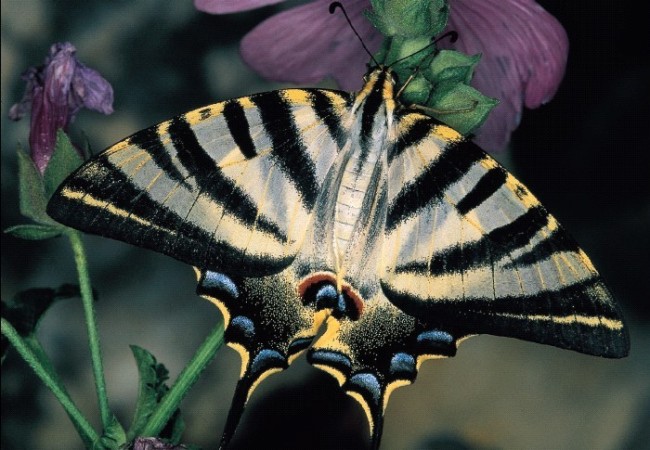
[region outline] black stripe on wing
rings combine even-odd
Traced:
[[[410,271],[420,273],[426,273],[436,276],[452,273],[464,272],[477,267],[492,264],[509,255],[514,251],[528,244],[534,236],[548,224],[549,213],[541,206],[535,206],[508,224],[493,230],[477,241],[465,242],[453,246],[443,251],[434,254],[428,262],[417,262],[401,265],[396,268],[397,273]]]
[[[157,130],[157,125],[138,132],[128,138],[128,143],[135,146],[148,154],[159,168],[165,172],[167,176],[176,182],[180,183],[183,187],[189,189],[190,187],[185,178],[174,164],[170,152],[164,146],[161,140],[160,135]]]
[[[336,142],[339,149],[343,148],[347,139],[347,132],[343,127],[341,123],[341,117],[330,97],[321,91],[316,89],[313,89],[308,91],[311,104],[318,118],[322,120],[326,125],[330,136],[334,142]]]
[[[248,195],[229,178],[223,172],[200,144],[190,126],[183,116],[179,116],[171,120],[168,130],[173,144],[176,149],[180,162],[195,179],[200,192],[209,196],[211,200],[219,204],[230,214],[249,227],[254,227],[273,236],[281,242],[286,243],[288,239],[286,235],[276,223],[260,214],[257,206]]]
[[[465,215],[472,210],[480,205],[490,197],[502,186],[506,183],[507,173],[503,168],[497,166],[491,169],[481,177],[481,178],[468,194],[464,198],[460,200],[456,206],[461,215]]]
[[[259,276],[280,271],[290,263],[292,257],[275,258],[246,255],[226,242],[214,242],[213,230],[206,230],[187,221],[172,210],[151,198],[147,192],[134,185],[124,173],[109,162],[106,156],[99,156],[95,161],[84,166],[66,181],[53,196],[48,205],[47,213],[59,222],[81,230],[120,240],[135,245],[163,253],[197,267],[213,270],[222,270],[225,266],[231,271],[248,275]],[[92,202],[85,202],[81,199],[66,197],[64,192],[85,193],[93,198]],[[121,214],[115,213],[116,208]],[[103,201],[108,205],[102,206]]]
[[[301,134],[295,123],[291,110],[291,106],[282,96],[280,90],[251,96],[250,100],[258,106],[264,128],[271,139],[273,150],[272,154],[281,169],[296,188],[308,212],[312,210],[320,189],[316,176],[316,169],[301,138]]]
[[[540,291],[534,294],[496,298],[491,297],[454,299],[439,298],[428,300],[415,298],[411,295],[391,289],[390,284],[382,281],[382,289],[393,304],[405,312],[424,321],[430,320],[439,326],[456,328],[462,335],[485,334],[518,338],[599,356],[618,358],[626,356],[629,350],[629,340],[622,321],[622,315],[612,300],[600,277],[596,276],[553,291]]]
[[[407,131],[403,132],[390,149],[388,153],[388,164],[390,165],[394,159],[398,157],[408,148],[418,144],[428,136],[433,128],[437,123],[431,119],[425,116],[422,116],[412,124],[410,126]]]
[[[538,262],[543,261],[549,258],[554,254],[560,252],[579,252],[579,247],[573,238],[561,228],[558,228],[541,241],[532,246],[532,248],[519,256],[513,259],[503,266],[506,269],[517,268],[534,264]]]
[[[255,157],[257,155],[255,146],[250,133],[250,128],[243,108],[239,102],[236,99],[225,102],[223,111],[223,115],[229,130],[234,141],[244,156],[248,159]]]
[[[405,185],[392,201],[388,208],[386,229],[390,232],[401,223],[417,213],[420,209],[425,207],[433,202],[442,198],[446,189],[461,178],[471,166],[486,157],[485,153],[473,144],[466,141],[461,141],[457,143],[450,143],[441,156],[426,167],[415,180]]]

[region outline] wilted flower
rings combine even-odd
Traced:
[[[498,151],[506,147],[512,132],[519,123],[523,107],[536,108],[553,97],[564,74],[568,50],[568,38],[561,24],[534,0],[449,0],[449,18],[446,30],[458,31],[459,39],[453,46],[443,41],[440,46],[455,49],[468,54],[483,54],[471,84],[485,95],[499,99],[500,103],[492,112],[477,134],[476,141],[487,150]],[[241,45],[242,58],[255,70],[268,79],[306,84],[317,82],[328,76],[333,77],[342,89],[357,90],[360,86],[368,58],[352,31],[341,17],[328,14],[327,10],[330,0],[315,0],[310,3],[284,11],[264,21],[243,38]],[[351,19],[368,48],[373,52],[379,49],[383,37],[363,16],[363,10],[370,8],[370,0],[348,0],[343,3]],[[249,0],[245,1],[211,0],[194,0],[198,9],[212,13],[226,13],[245,10],[278,2],[278,0]]]
[[[76,49],[72,44],[65,42],[52,45],[43,65],[29,68],[21,77],[26,83],[25,93],[21,101],[13,105],[8,113],[11,120],[18,120],[31,110],[31,119],[29,140],[32,159],[41,173],[43,173],[53,152],[58,128],[66,130],[68,125],[73,121],[79,110],[83,107],[107,114],[112,113],[113,93],[111,85],[95,70],[87,67],[75,57]]]
[[[159,438],[149,437],[139,437],[134,440],[133,446],[133,450],[184,450],[188,448],[183,445],[176,445],[165,442],[165,440]]]

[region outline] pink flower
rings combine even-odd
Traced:
[[[26,84],[25,92],[21,101],[13,105],[8,113],[11,120],[18,120],[31,110],[31,119],[29,140],[32,159],[42,174],[54,150],[57,129],[65,130],[82,107],[90,109],[106,114],[112,113],[113,91],[109,83],[96,71],[83,65],[75,56],[76,50],[72,44],[66,42],[52,45],[43,65],[29,68],[22,77]]]
[[[453,48],[467,54],[481,53],[482,57],[471,84],[485,95],[499,99],[500,103],[492,112],[477,134],[476,141],[486,150],[499,151],[505,148],[512,132],[519,123],[523,107],[536,108],[553,97],[564,74],[568,51],[568,38],[561,24],[533,0],[449,0],[449,21],[446,29],[459,32],[459,39],[454,45],[441,41],[440,47]],[[331,0],[315,0],[309,3],[280,13],[264,21],[245,36],[241,44],[242,57],[253,68],[267,79],[305,84],[317,82],[327,77],[333,77],[343,90],[356,90],[360,88],[368,56],[340,14],[330,15],[327,10]],[[374,52],[379,49],[383,36],[363,17],[362,10],[371,8],[369,0],[350,0],[343,2],[352,21],[369,49]],[[240,11],[275,3],[280,0],[194,0],[197,9],[216,14]]]

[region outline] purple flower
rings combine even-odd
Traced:
[[[11,120],[19,120],[31,110],[31,119],[29,140],[32,159],[41,173],[43,173],[53,152],[58,128],[65,130],[74,119],[79,110],[83,107],[107,114],[113,113],[113,90],[109,83],[96,71],[83,65],[75,56],[76,50],[72,44],[66,42],[52,45],[43,65],[29,68],[21,77],[26,83],[25,93],[21,101],[13,105],[8,113]]]
[[[471,84],[485,95],[499,99],[501,103],[495,108],[477,134],[476,141],[486,150],[499,151],[505,148],[512,132],[518,125],[523,107],[536,108],[553,97],[564,74],[568,51],[568,38],[561,24],[533,0],[449,0],[450,15],[446,30],[456,30],[460,37],[455,44],[441,42],[441,47],[453,48],[468,54],[482,53],[482,57]],[[359,90],[368,57],[351,30],[341,16],[328,14],[329,0],[315,0],[310,3],[280,13],[264,21],[243,38],[241,45],[242,58],[255,70],[267,79],[305,84],[317,82],[329,76],[333,77],[342,89]],[[344,2],[347,12],[362,38],[372,52],[379,49],[383,36],[362,16],[362,10],[371,8],[369,0],[349,0]],[[196,7],[209,13],[223,13],[239,11],[277,2],[277,0],[249,0],[240,2],[219,0],[195,0]]]
[[[188,448],[181,444],[177,445],[166,443],[163,439],[152,437],[139,437],[134,440],[133,446],[133,450],[183,450]]]

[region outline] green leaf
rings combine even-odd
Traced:
[[[21,337],[26,338],[30,338],[35,332],[39,322],[46,311],[58,300],[80,296],[80,291],[78,285],[64,284],[55,290],[50,288],[34,288],[19,292],[8,302],[2,301],[1,306],[1,316],[11,324]],[[8,344],[3,337],[1,345],[2,356],[3,360],[8,349]]]
[[[61,226],[26,224],[9,227],[3,232],[22,239],[31,240],[41,240],[56,237],[63,233],[63,229]]]
[[[83,161],[78,152],[72,144],[67,136],[62,130],[58,130],[55,149],[43,175],[44,186],[46,198],[49,199],[63,181],[76,169],[80,166]]]
[[[431,115],[453,128],[460,133],[464,135],[468,135],[482,125],[487,118],[490,112],[499,102],[498,100],[485,96],[475,89],[467,85],[450,83],[450,85],[443,84],[435,90],[427,106],[436,111]]]
[[[22,215],[39,223],[49,225],[54,225],[56,224],[46,213],[47,198],[45,194],[45,190],[43,178],[30,157],[23,150],[19,148],[17,152],[18,160],[19,184],[19,207]]]
[[[113,415],[111,418],[109,426],[104,430],[104,433],[100,439],[102,448],[112,450],[121,450],[127,443],[127,439],[125,431],[115,416]]]
[[[23,337],[34,332],[40,319],[47,309],[53,305],[56,301],[80,296],[80,290],[78,285],[68,284],[63,284],[58,289],[46,288],[33,288],[17,293],[11,301],[2,303],[2,316],[10,322]]]
[[[127,434],[130,439],[139,436],[163,397],[169,389],[165,382],[168,378],[168,372],[164,365],[157,362],[152,354],[138,346],[132,345],[131,349],[137,364],[139,375],[139,392],[133,421]],[[167,424],[161,432],[160,437],[165,438],[175,444],[179,442],[185,426],[180,415],[180,409],[176,409]]]

